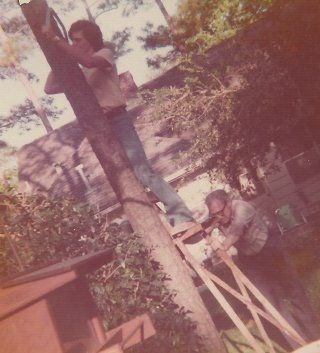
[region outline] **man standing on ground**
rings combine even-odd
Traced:
[[[111,51],[104,47],[103,39],[101,31],[98,25],[86,20],[79,20],[71,25],[69,32],[69,36],[72,41],[72,45],[70,45],[54,33],[50,26],[43,26],[43,32],[47,38],[56,44],[57,48],[73,58],[80,64],[85,77],[97,99],[104,113],[104,118],[110,122],[113,132],[123,147],[126,154],[137,177],[144,186],[149,188],[165,206],[167,219],[171,225],[180,230],[188,228],[194,221],[191,211],[186,206],[183,201],[174,190],[160,175],[153,171],[148,162],[143,148],[132,121],[126,110],[126,104],[120,89],[119,79],[114,59]],[[55,94],[63,92],[63,88],[55,79],[54,74],[50,71],[45,87],[46,94]]]
[[[279,232],[276,228],[268,225],[254,207],[247,201],[231,199],[224,190],[215,190],[208,195],[205,201],[208,208],[212,226],[218,228],[226,237],[220,248],[226,251],[233,245],[238,249],[239,267],[244,273],[299,334],[308,341],[319,339],[320,335],[316,317],[310,305],[303,286],[298,277],[297,273],[282,244]],[[299,347],[294,341],[284,334],[287,341],[294,348]],[[290,311],[287,298],[292,306]]]

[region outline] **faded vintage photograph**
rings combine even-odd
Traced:
[[[320,0],[0,0],[0,353],[320,353]]]

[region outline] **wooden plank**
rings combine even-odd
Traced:
[[[108,348],[104,349],[98,352],[101,353],[122,353],[124,352],[119,344],[115,344],[117,345],[114,345]]]
[[[296,331],[285,319],[279,312],[265,297],[254,285],[241,271],[234,263],[233,261],[225,251],[218,249],[217,251],[218,255],[222,258],[225,263],[236,275],[236,276],[240,277],[242,282],[250,291],[260,302],[264,307],[285,329],[287,334],[298,343],[302,345],[306,345],[306,342]]]
[[[55,260],[51,260],[44,264],[42,264],[36,265],[26,269],[18,272],[19,273],[9,274],[8,276],[4,277],[1,278],[0,284],[0,288],[5,287],[7,282],[8,284],[9,282],[10,281],[15,279],[18,277],[20,277],[31,273],[60,262],[62,261]]]
[[[316,341],[311,343],[305,346],[298,349],[291,353],[319,353],[320,351],[320,340],[318,340]]]
[[[31,282],[26,283],[18,286],[0,289],[0,319],[2,319],[8,315],[21,308],[28,305],[52,291],[76,279],[78,276],[75,271],[70,271],[68,272],[51,277]]]
[[[254,352],[260,353],[264,353],[264,351],[260,345],[231,306],[219,290],[207,275],[203,269],[193,258],[186,247],[181,241],[177,241],[177,245],[188,261],[203,281],[227,314],[252,347]]]
[[[107,348],[119,344],[123,349],[127,349],[132,346],[141,342],[154,335],[156,332],[150,318],[147,314],[143,314],[121,325],[116,328],[111,330],[106,333],[106,343],[101,347],[102,351]]]
[[[76,271],[78,275],[86,274],[98,268],[112,259],[113,251],[112,249],[107,249],[98,252],[80,256],[57,263],[54,264],[47,267],[44,267],[36,271],[17,277],[2,284],[2,288],[19,285],[25,283],[64,273],[70,271]]]
[[[275,350],[273,346],[272,342],[267,333],[263,325],[259,316],[255,310],[252,307],[248,306],[249,311],[250,311],[253,318],[261,336],[265,342],[268,348],[269,352],[270,353],[275,353]],[[250,302],[251,302],[251,299],[246,288],[239,277],[238,278],[237,274],[232,271],[235,279],[240,290],[244,298]]]
[[[269,314],[265,312],[260,308],[254,304],[250,301],[246,300],[243,296],[217,276],[210,272],[204,268],[203,269],[203,270],[211,280],[219,285],[228,292],[248,307],[248,309],[250,308],[254,310],[261,316],[272,324],[276,327],[281,331],[285,331],[285,328]]]
[[[45,298],[29,306],[22,311],[16,312],[12,315],[0,321],[0,338],[1,346],[0,351],[4,353],[63,353],[64,351],[59,341],[59,338],[56,331],[50,316]]]
[[[281,330],[285,330],[290,337],[300,344],[305,344],[305,342],[301,336],[293,329],[281,315],[267,300],[261,293],[247,278],[234,263],[233,261],[225,251],[218,249],[217,253],[233,273],[235,277],[241,280],[241,287],[242,295],[229,286],[213,274],[201,267],[192,257],[183,243],[181,238],[179,238],[174,241],[186,258],[187,260],[192,266],[216,298],[220,304],[237,326],[242,333],[254,348],[255,350],[259,351],[260,347],[257,347],[256,344],[242,323],[228,303],[216,287],[210,280],[210,279],[216,282],[229,292],[247,305],[250,311],[255,311],[255,318],[257,313],[263,316]],[[248,302],[248,294],[244,286],[245,284],[247,287],[264,306],[270,313],[274,317],[271,317],[260,309],[253,305],[250,300]],[[264,335],[268,342],[270,348],[270,340]],[[246,295],[244,295],[244,289],[245,289]],[[238,285],[240,281],[237,281]]]
[[[183,241],[200,232],[202,232],[204,231],[202,225],[200,224],[195,224],[194,226],[189,229],[185,231],[181,237],[179,237],[179,240]]]

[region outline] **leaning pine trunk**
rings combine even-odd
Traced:
[[[211,353],[227,353],[214,324],[199,294],[194,286],[191,278],[179,254],[151,204],[143,188],[137,180],[120,145],[112,134],[110,125],[104,121],[100,107],[77,64],[57,49],[54,43],[48,43],[41,34],[41,29],[47,6],[45,0],[34,0],[27,4],[22,6],[23,12],[41,47],[56,77],[65,89],[65,93],[102,167],[119,200],[122,204],[125,212],[135,232],[141,235],[146,245],[151,248],[154,259],[162,265],[165,272],[171,277],[171,281],[167,281],[169,289],[177,291],[176,302],[179,306],[184,307],[190,312],[190,316],[197,324],[197,331]]]

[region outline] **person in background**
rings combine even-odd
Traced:
[[[69,55],[79,63],[86,79],[97,99],[103,111],[105,119],[109,120],[114,134],[122,145],[136,176],[143,185],[151,190],[164,205],[166,210],[166,217],[170,224],[178,230],[183,230],[188,228],[195,222],[192,213],[175,191],[162,177],[151,168],[140,140],[129,115],[126,109],[126,103],[121,91],[117,70],[114,58],[111,50],[104,47],[103,37],[99,26],[87,20],[80,20],[72,24],[68,34],[72,42],[72,46],[54,33],[50,26],[43,26],[42,30],[43,34],[57,46],[57,50],[60,50]],[[55,78],[53,72],[50,72],[45,85],[45,93],[50,94],[63,93],[63,88]]]
[[[212,227],[217,227],[225,235],[225,239],[219,247],[225,251],[229,250],[232,245],[238,250],[238,265],[243,272],[302,337],[307,341],[318,340],[320,336],[316,316],[313,311],[298,275],[288,255],[283,246],[279,231],[272,225],[268,225],[256,209],[248,202],[231,198],[224,190],[219,189],[212,192],[206,197],[205,202],[208,208],[210,221],[208,223]],[[292,348],[299,347],[293,340],[284,333],[285,338]]]

